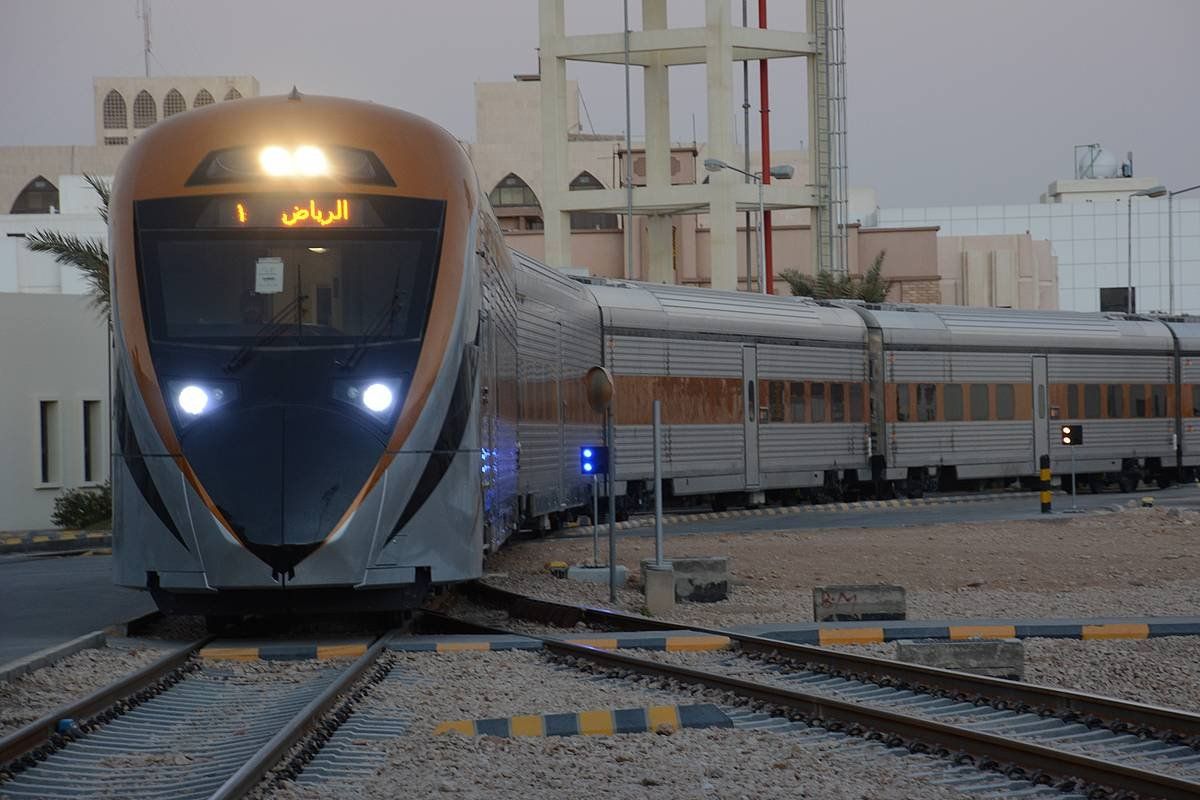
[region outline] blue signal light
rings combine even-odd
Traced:
[[[589,459],[593,457],[593,450],[590,448],[584,448],[582,452],[583,457]]]
[[[608,474],[609,456],[607,446],[580,446],[580,469],[582,475],[603,475]]]
[[[593,470],[593,465],[589,462],[585,462],[583,465],[583,471],[586,473],[591,473]]]

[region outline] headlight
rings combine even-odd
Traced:
[[[363,379],[361,380],[339,380],[334,382],[334,397],[339,400],[356,406],[381,419],[389,417],[399,403],[401,383],[400,379]]]
[[[226,381],[184,380],[170,380],[168,384],[168,394],[178,413],[177,417],[181,423],[185,424],[208,414],[234,399],[236,395],[236,384]]]

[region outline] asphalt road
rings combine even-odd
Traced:
[[[155,608],[148,594],[114,586],[112,580],[112,557],[104,555],[78,556],[43,556],[17,555],[0,557],[0,664],[151,611]]]

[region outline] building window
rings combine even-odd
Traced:
[[[224,97],[224,101],[230,101],[240,99],[242,98],[242,94],[235,88],[231,87],[227,92]]]
[[[128,117],[126,101],[123,96],[117,90],[110,90],[106,95],[102,105],[103,125],[105,129],[128,129]]]
[[[964,396],[962,384],[946,384],[944,387],[944,409],[945,419],[949,421],[961,421],[964,417]]]
[[[157,106],[152,96],[147,91],[143,90],[136,95],[133,105],[133,128],[144,129],[154,124],[157,120]]]
[[[213,95],[205,89],[201,89],[196,95],[193,102],[193,108],[198,108],[214,104],[215,101]]]
[[[970,411],[970,419],[974,421],[979,421],[988,420],[990,415],[988,385],[984,384],[971,384],[969,389]]]
[[[39,468],[39,483],[44,484],[56,484],[61,483],[59,405],[57,401],[44,400],[39,402],[40,461]]]
[[[166,95],[163,102],[163,114],[164,118],[186,111],[186,103],[181,93],[175,89],[171,89]]]
[[[541,230],[543,226],[540,203],[533,191],[523,179],[513,173],[508,173],[493,189],[487,198],[495,211],[502,230]]]
[[[100,400],[84,400],[83,405],[83,442],[83,480],[88,483],[100,481],[104,473],[103,464],[105,449],[103,439],[103,424],[101,404]]]
[[[1013,385],[1009,384],[998,384],[996,388],[996,413],[997,419],[1004,420],[1013,420],[1015,417],[1015,391]]]
[[[917,384],[917,421],[923,422],[936,420],[937,412],[937,384]]]
[[[14,214],[44,214],[51,213],[59,204],[59,190],[43,176],[39,175],[28,183],[17,196],[9,213]]]
[[[571,230],[618,230],[617,214],[587,211],[570,212],[570,224]],[[584,171],[574,178],[569,185],[570,191],[596,190],[605,188],[602,183],[589,172]]]
[[[121,136],[123,137],[104,137],[104,145],[127,145],[129,141],[127,137]]]
[[[803,423],[808,421],[806,415],[806,385],[802,382],[791,382],[789,388],[791,412],[791,421],[794,423]],[[1200,387],[1198,387],[1196,396],[1200,399]]]
[[[1136,312],[1136,288],[1132,289],[1132,305],[1129,304],[1129,289],[1125,287],[1099,288],[1100,312],[1125,312],[1131,308]]]

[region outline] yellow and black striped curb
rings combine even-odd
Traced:
[[[782,516],[839,511],[853,511],[921,507],[987,502],[1012,499],[1037,498],[1038,492],[1012,492],[1003,494],[988,494],[846,502],[834,502],[822,504],[735,510],[731,511],[665,515],[663,519],[664,524],[672,524],[752,517]],[[654,526],[654,517],[641,517],[616,523],[616,530],[626,530]],[[581,525],[579,529],[590,528]]]
[[[268,661],[327,660],[357,658],[365,653],[369,645],[367,641],[343,641],[323,643],[317,642],[287,642],[252,644],[242,644],[226,641],[216,641],[201,649],[199,654],[201,658],[209,660],[244,661],[263,660]]]
[[[647,631],[643,632],[624,632],[582,637],[562,638],[566,643],[606,650],[631,649],[676,652],[704,652],[728,649],[732,643],[728,636],[679,632]],[[434,652],[441,653],[478,651],[541,650],[542,642],[538,639],[515,635],[464,635],[408,637],[398,638],[388,643],[388,649],[397,652]]]
[[[1119,639],[1143,639],[1167,636],[1200,636],[1200,617],[1162,617],[1164,618],[1013,620],[961,621],[952,623],[940,622],[924,622],[916,620],[836,626],[826,623],[759,625],[738,627],[739,632],[798,644],[841,645],[873,644],[904,639],[945,640],[1051,638],[1092,640]]]
[[[711,704],[669,705],[627,709],[606,709],[569,713],[518,716],[475,720],[459,720],[440,723],[434,730],[434,735],[457,733],[470,736],[488,735],[502,737],[536,737],[584,735],[603,736],[626,733],[640,733],[691,728],[732,727],[732,720],[716,706]]]
[[[0,532],[0,554],[32,552],[49,552],[111,546],[111,531],[63,530],[31,530],[27,531]]]

